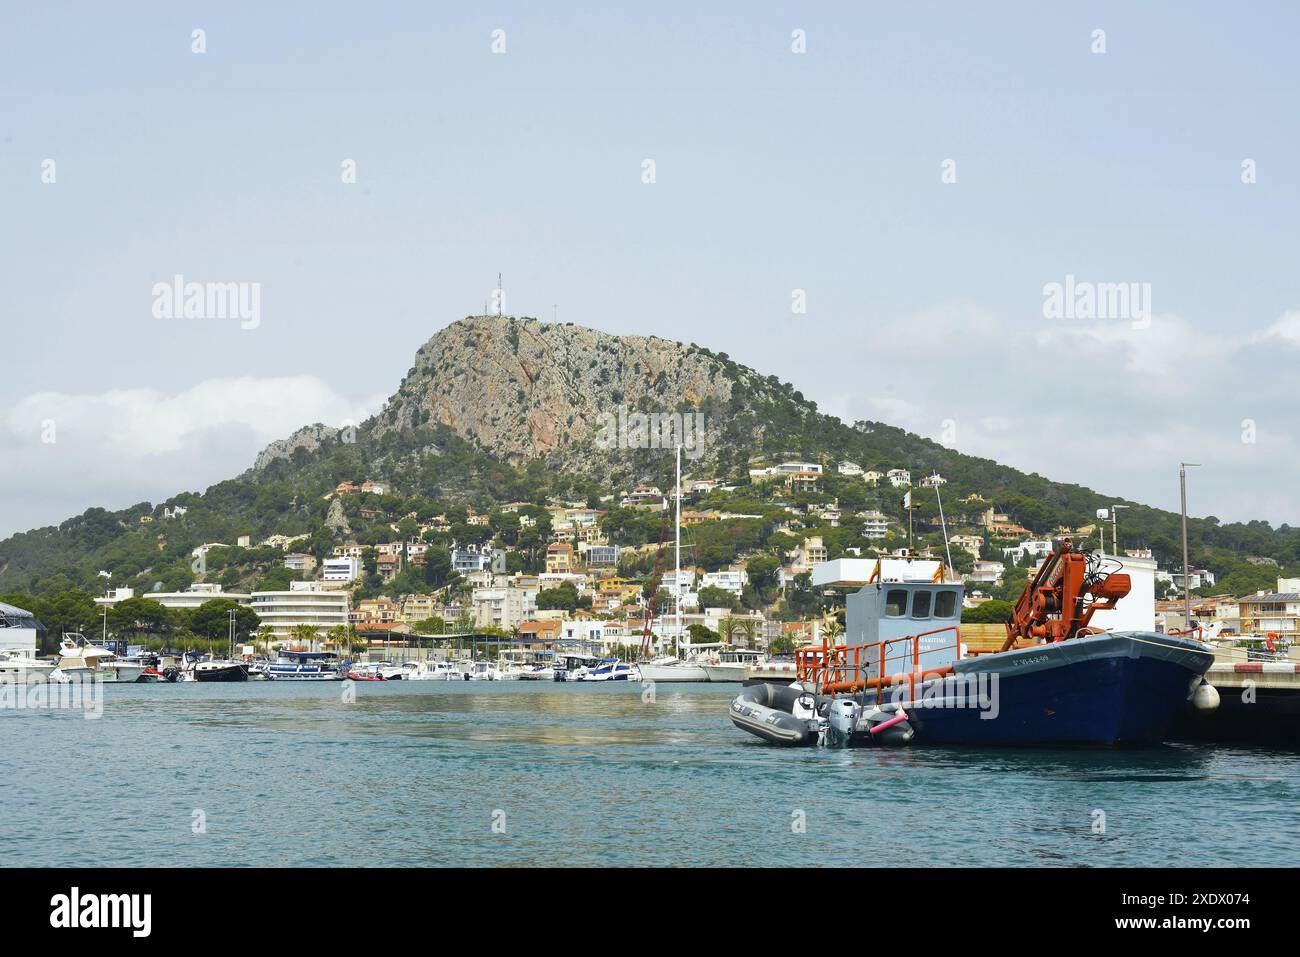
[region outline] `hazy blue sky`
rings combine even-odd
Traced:
[[[394,390],[418,345],[450,321],[480,309],[502,271],[509,312],[593,326],[698,342],[791,382],[836,415],[889,420],[964,450],[1165,507],[1176,507],[1178,459],[1205,462],[1192,487],[1194,513],[1298,522],[1296,414],[1300,324],[1296,247],[1300,154],[1296,11],[1290,4],[794,3],[496,4],[478,13],[450,4],[125,3],[0,6],[0,262],[6,374],[0,381],[0,533],[59,521],[94,504],[121,507],[237,474],[265,442],[309,421],[357,416]],[[261,283],[261,325],[154,318],[151,286],[178,273],[191,280]],[[1045,319],[1043,286],[1070,275],[1082,281],[1151,283],[1151,321]],[[343,160],[357,161],[357,183],[340,182]],[[806,290],[807,314],[791,313],[794,289]],[[191,52],[193,29],[205,29],[207,53]],[[805,30],[807,53],[792,53],[792,30]],[[505,30],[506,53],[492,53],[492,31]],[[643,160],[656,161],[656,183],[642,183]],[[1242,161],[1255,161],[1257,182],[1242,183]],[[940,179],[951,158],[957,182]]]

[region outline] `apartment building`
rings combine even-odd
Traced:
[[[863,521],[863,537],[872,540],[880,540],[887,537],[890,523],[888,517],[879,510],[868,510],[858,514]]]
[[[325,589],[317,582],[292,582],[288,591],[253,592],[250,598],[250,607],[257,612],[263,625],[271,627],[273,642],[280,643],[287,641],[293,628],[298,625],[307,625],[316,629],[321,637],[337,626],[346,626],[349,622],[349,599],[346,592]]]
[[[577,563],[573,546],[567,543],[558,542],[548,545],[545,560],[545,566],[547,574],[569,574],[576,571]]]
[[[397,602],[385,596],[360,601],[355,609],[350,612],[349,617],[350,621],[359,627],[378,625],[391,625],[399,619],[399,607]]]
[[[1273,592],[1269,593],[1259,593],[1242,598],[1238,603],[1239,609],[1240,635],[1245,636],[1265,637],[1271,634],[1294,642],[1300,639],[1300,592]]]
[[[476,626],[482,628],[495,627],[512,632],[523,622],[536,616],[537,610],[537,589],[492,586],[474,589],[472,593],[472,612]]]
[[[290,553],[285,556],[283,563],[285,568],[294,571],[305,574],[309,574],[315,571],[317,564],[315,557],[306,553]]]

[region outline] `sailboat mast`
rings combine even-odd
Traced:
[[[680,652],[683,642],[681,604],[681,555],[680,551],[681,527],[680,511],[681,497],[681,453],[682,447],[680,443],[676,445],[675,454],[676,485],[675,494],[675,523],[676,527],[675,542],[675,610],[677,638]]]

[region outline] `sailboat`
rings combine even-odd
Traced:
[[[675,603],[675,630],[680,656],[660,656],[638,664],[641,680],[655,682],[708,682],[708,676],[701,661],[692,655],[689,634],[683,632],[681,605],[681,460],[682,446],[678,443],[676,451],[675,523],[676,527],[674,595]]]

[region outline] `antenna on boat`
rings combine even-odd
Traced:
[[[942,505],[940,489],[940,484],[936,482],[934,485],[941,523],[941,530],[943,535],[948,568],[955,574],[955,568],[953,567],[951,554]]]

